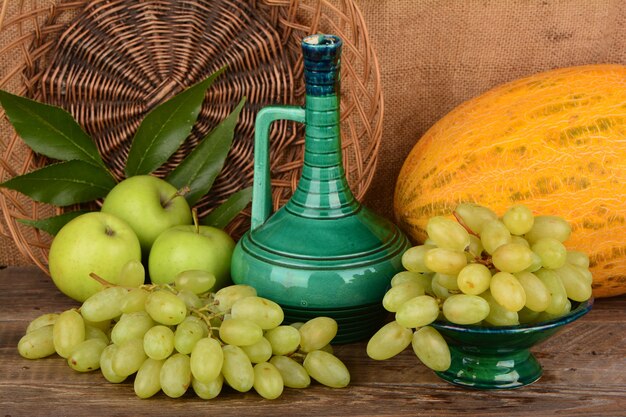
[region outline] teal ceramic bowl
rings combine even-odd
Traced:
[[[531,347],[555,334],[564,326],[583,316],[592,308],[593,298],[574,307],[569,314],[552,320],[529,325],[498,327],[464,326],[438,321],[432,324],[442,335],[448,343],[451,355],[451,366],[446,372],[436,372],[439,377],[453,384],[475,389],[505,389],[518,388],[532,383],[538,380],[542,373],[542,367],[530,351]]]

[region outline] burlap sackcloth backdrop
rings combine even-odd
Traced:
[[[376,50],[380,65],[385,103],[384,133],[375,178],[368,192],[365,203],[379,213],[391,218],[393,192],[397,175],[406,156],[416,141],[430,126],[460,103],[504,82],[542,71],[560,67],[598,63],[626,63],[626,2],[621,0],[355,0],[363,12],[371,39]],[[29,263],[19,253],[10,238],[0,237],[0,265],[16,265]],[[7,40],[0,39],[0,48]]]

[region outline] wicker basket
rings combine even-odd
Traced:
[[[325,32],[341,35],[345,43],[342,61],[342,131],[344,162],[350,185],[357,198],[362,198],[372,180],[380,144],[383,112],[379,68],[360,12],[351,0],[161,0],[139,1],[107,0],[85,1],[16,0],[3,2],[0,19],[0,88],[63,107],[71,113],[94,139],[107,165],[120,179],[132,136],[140,121],[150,108],[228,63],[229,69],[208,92],[198,123],[187,142],[156,174],[165,175],[214,126],[230,112],[242,95],[248,96],[226,164],[209,194],[200,201],[198,208],[201,216],[233,193],[252,184],[253,148],[253,125],[256,111],[269,104],[301,104],[305,101],[299,40],[310,33]],[[35,202],[16,192],[0,189],[1,233],[11,238],[20,252],[46,272],[50,236],[22,223],[17,219],[38,219],[61,213],[61,209]],[[297,183],[303,156],[303,128],[290,122],[279,122],[272,128],[271,161],[274,207],[280,206],[289,198]],[[0,116],[0,181],[28,172],[50,162],[31,152],[15,133],[2,112]],[[249,214],[245,211],[227,227],[236,239],[249,227]]]

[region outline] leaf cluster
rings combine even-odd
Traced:
[[[33,151],[56,161],[43,167],[0,183],[0,187],[11,189],[26,195],[36,201],[62,207],[72,206],[104,198],[117,182],[105,164],[93,140],[74,119],[71,114],[59,107],[46,104],[0,90],[0,102],[16,132]],[[166,162],[189,136],[198,117],[207,91],[217,78],[225,71],[223,67],[202,81],[188,88],[152,109],[144,118],[133,137],[125,167],[125,177],[151,174]],[[164,179],[179,189],[186,187],[190,190],[185,196],[190,206],[194,206],[210,189],[222,169],[232,144],[236,125],[245,101],[244,96],[233,111],[202,139],[194,148]],[[247,188],[234,194],[225,202],[203,218],[201,223],[223,228],[248,204],[251,198],[251,188]],[[58,216],[35,220],[20,221],[54,235],[69,221],[85,211],[68,211]]]

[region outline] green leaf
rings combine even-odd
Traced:
[[[107,170],[82,161],[75,160],[49,165],[29,173],[15,177],[1,184],[0,186],[18,191],[30,197],[34,200],[59,206],[65,206],[89,201],[106,196],[107,192],[117,183]]]
[[[43,231],[51,235],[51,236],[55,236],[62,227],[70,221],[75,218],[83,214],[87,213],[87,211],[78,210],[80,211],[74,211],[63,213],[63,214],[47,218],[35,220],[25,219],[17,219],[18,222],[34,227]]]
[[[252,187],[248,187],[237,192],[232,195],[222,204],[214,209],[206,216],[202,219],[201,223],[207,225],[223,229],[225,227],[250,203],[252,196]]]
[[[64,161],[73,160],[79,160],[101,167],[105,166],[92,139],[87,135],[70,114],[61,108],[41,103],[0,90],[0,103],[3,107],[9,120],[18,134],[33,151],[51,158]]]
[[[191,191],[184,196],[191,207],[210,190],[215,179],[222,169],[233,140],[235,127],[246,99],[244,97],[230,114],[203,139],[171,173],[167,176],[166,180],[179,189],[185,186],[189,186]]]
[[[226,68],[222,67],[208,78],[185,90],[151,110],[142,121],[134,136],[125,167],[126,177],[151,173],[168,160],[171,155],[175,152],[189,135],[201,109],[206,92],[213,82]]]

